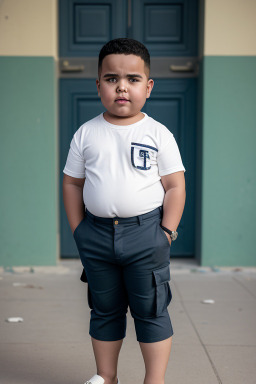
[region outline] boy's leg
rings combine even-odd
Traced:
[[[162,341],[151,343],[145,343],[139,342],[142,353],[145,365],[145,371],[146,369],[145,375],[144,384],[164,384],[165,373],[166,371],[171,349],[172,337],[169,338]]]
[[[96,362],[97,370],[97,374],[103,377],[105,381],[105,384],[117,384],[117,367],[119,354],[123,341],[123,339],[115,341],[102,341],[91,338]]]
[[[128,231],[125,240],[126,245],[130,244],[130,248],[126,247],[127,258],[128,262],[124,269],[124,279],[127,292],[131,315],[134,319],[137,339],[139,341],[145,364],[146,371],[144,384],[164,384],[164,379],[171,349],[172,337],[173,331],[170,317],[167,309],[172,297],[171,291],[169,283],[170,279],[170,246],[167,238],[160,226],[161,219],[160,215],[156,217],[143,219],[141,225],[138,225],[133,231],[133,242],[129,239],[130,235]]]
[[[90,333],[96,362],[97,374],[103,377],[105,384],[117,384],[117,366],[118,358],[121,347],[126,331],[126,316],[128,305],[126,293],[123,281],[122,268],[120,265],[120,261],[115,259],[115,252],[113,248],[113,232],[114,223],[112,219],[106,223],[87,212],[86,217],[75,233],[75,238],[78,248],[81,260],[84,267],[84,277],[88,284],[88,304],[91,309],[90,326]]]

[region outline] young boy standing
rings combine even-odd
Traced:
[[[106,44],[99,53],[98,78],[96,82],[99,95],[106,111],[83,125],[74,134],[64,171],[63,188],[64,203],[69,223],[75,239],[83,266],[85,279],[88,283],[88,302],[91,309],[90,333],[98,372],[86,383],[97,384],[113,384],[120,383],[117,377],[117,366],[120,349],[126,333],[126,316],[128,305],[134,321],[137,338],[143,355],[146,370],[144,384],[163,384],[170,353],[173,331],[167,308],[172,298],[169,282],[170,278],[170,244],[178,236],[176,231],[183,212],[185,201],[185,191],[184,168],[175,139],[168,129],[141,111],[153,88],[153,80],[149,78],[150,68],[150,56],[145,46],[137,41],[130,39],[115,39]]]

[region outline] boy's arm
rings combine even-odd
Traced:
[[[84,217],[85,212],[83,200],[83,189],[85,178],[75,178],[64,174],[63,181],[63,196],[64,204],[67,216],[71,229],[73,234],[75,229]]]
[[[165,227],[172,231],[176,231],[182,216],[184,208],[186,195],[185,185],[185,181],[184,172],[180,171],[172,174],[166,175],[161,177],[161,181],[163,186],[165,190],[165,195],[163,203],[163,216],[161,224]],[[171,244],[171,239],[169,234],[165,232],[170,244]]]

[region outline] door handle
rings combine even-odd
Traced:
[[[83,72],[85,68],[85,66],[83,65],[69,65],[69,62],[68,61],[64,61],[62,66],[61,68],[61,72],[69,72],[67,73],[76,72]]]
[[[173,72],[192,72],[194,71],[194,67],[192,63],[188,63],[185,65],[170,65],[170,70]]]

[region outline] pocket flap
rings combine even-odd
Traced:
[[[160,285],[166,282],[170,281],[170,268],[169,263],[168,265],[159,269],[153,271],[154,276],[156,284],[156,285]]]

